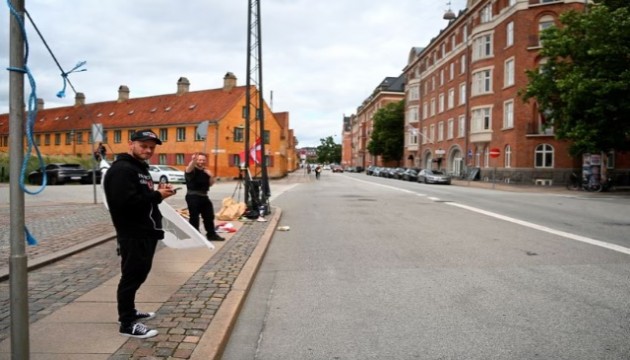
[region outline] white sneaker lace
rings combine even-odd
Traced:
[[[135,323],[132,328],[132,334],[137,334],[142,335],[146,334],[149,330],[144,324],[140,323]]]

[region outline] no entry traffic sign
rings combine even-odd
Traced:
[[[496,148],[491,148],[489,152],[490,157],[495,158],[499,157],[500,155],[500,149]]]

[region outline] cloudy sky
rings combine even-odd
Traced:
[[[318,146],[321,138],[332,136],[339,143],[343,116],[355,113],[357,107],[386,76],[399,76],[406,63],[410,49],[415,46],[426,46],[448,23],[441,17],[448,7],[447,0],[261,0],[262,12],[263,88],[268,104],[273,91],[273,111],[289,111],[291,125],[301,146]],[[245,85],[248,0],[191,0],[181,1],[149,0],[85,0],[81,1],[25,0],[26,7],[64,70],[68,71],[80,61],[87,61],[86,71],[71,74],[70,79],[76,90],[85,94],[87,102],[114,101],[119,85],[128,85],[131,97],[142,97],[176,92],[176,80],[183,75],[189,79],[191,91],[222,87],[224,73],[231,71],[237,76],[239,85]],[[37,96],[44,99],[47,108],[73,105],[74,93],[68,88],[66,98],[55,97],[63,85],[59,70],[31,26],[27,24],[31,52],[29,64],[37,83]],[[8,77],[9,11],[5,0],[0,5],[0,95],[0,113],[8,113]],[[451,0],[451,7],[455,13],[466,7],[466,0]]]

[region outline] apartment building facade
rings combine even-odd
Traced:
[[[542,29],[558,25],[560,14],[570,9],[581,11],[584,7],[584,0],[469,0],[465,11],[461,11],[425,48],[411,48],[408,65],[404,68],[406,109],[405,128],[405,165],[414,167],[440,169],[457,176],[466,174],[476,168],[482,180],[495,176],[501,181],[519,183],[542,183],[549,184],[566,182],[571,171],[582,166],[582,160],[569,156],[569,142],[555,139],[553,127],[546,123],[535,102],[523,102],[517,93],[527,85],[526,69],[533,69],[545,60],[538,55],[541,48],[539,36]],[[630,160],[626,154],[610,153],[607,168],[630,168]]]

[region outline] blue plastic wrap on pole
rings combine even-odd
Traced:
[[[25,238],[28,244],[29,245],[34,246],[38,244],[38,243],[34,236],[31,235],[27,227],[25,225],[24,231],[25,229]]]

